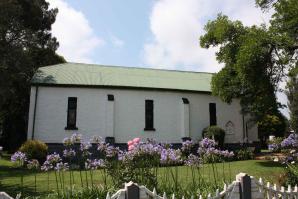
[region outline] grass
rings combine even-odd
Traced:
[[[23,194],[28,196],[33,195],[44,196],[52,192],[56,189],[56,184],[54,172],[45,173],[41,172],[37,173],[37,192],[35,192],[34,183],[34,173],[31,171],[17,168],[9,161],[9,157],[3,157],[0,161],[0,191],[4,191],[14,197],[23,190]],[[219,175],[220,180],[225,176],[229,176],[230,173],[233,181],[235,179],[235,175],[241,172],[244,172],[256,177],[262,177],[264,180],[272,182],[277,183],[279,182],[280,176],[284,171],[283,166],[278,163],[273,162],[264,160],[249,160],[245,161],[239,161],[231,162],[231,171],[227,167],[228,163],[223,170],[222,164],[217,164],[218,169],[220,170]],[[190,179],[190,171],[189,167],[183,166],[178,167],[179,179],[179,184],[185,184],[189,183]],[[102,172],[100,170],[94,172],[93,177],[96,184],[100,184],[103,180]],[[77,187],[81,187],[80,175],[78,171],[74,171],[75,183]],[[211,176],[208,175],[210,167],[206,166],[203,169],[205,170],[204,174],[204,178],[208,180]],[[68,185],[69,183],[69,172],[65,172],[65,184]],[[165,173],[165,168],[159,168],[159,178]],[[23,188],[21,187],[20,180],[22,174],[24,178]],[[48,176],[50,180],[48,185]],[[85,182],[82,186],[86,186]],[[86,173],[83,173],[84,178]],[[87,177],[90,179],[90,176]]]

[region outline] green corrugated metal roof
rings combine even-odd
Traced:
[[[182,71],[143,68],[131,67],[113,66],[99,65],[75,63],[65,63],[56,65],[41,67],[32,79],[32,84],[63,85],[94,86],[111,86],[144,88],[161,89],[167,89],[197,91],[201,91],[210,92],[211,90],[210,85],[212,73],[206,73]]]

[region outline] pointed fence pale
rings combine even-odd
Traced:
[[[258,181],[252,176],[250,176],[244,173],[239,173],[236,177],[235,181],[228,185],[224,184],[222,192],[218,188],[214,194],[209,193],[205,199],[298,199],[298,186],[292,187],[288,185],[286,190],[284,186],[279,188],[275,183],[272,187],[270,182],[264,183],[261,177]],[[162,196],[158,195],[157,190],[154,188],[152,191],[144,186],[140,186],[133,182],[125,183],[125,188],[120,190],[115,193],[112,197],[108,198],[108,194],[106,199],[168,199],[167,194],[164,192]],[[135,191],[139,192],[139,198],[129,198],[127,193],[133,186]],[[187,199],[183,195],[182,198],[177,198],[174,193],[168,198],[175,199]],[[203,196],[199,194],[198,196],[192,196],[188,199],[194,199],[196,198],[203,199]],[[138,187],[137,189],[134,187]]]

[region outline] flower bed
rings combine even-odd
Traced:
[[[279,151],[284,154],[284,156],[280,158],[274,158],[274,161],[278,161],[283,163],[287,165],[286,170],[286,175],[284,179],[284,184],[289,184],[293,185],[293,186],[298,184],[298,134],[293,133],[289,135],[289,136],[278,143],[271,144],[268,146],[269,150],[274,151]]]
[[[170,192],[174,192],[178,195],[195,195],[199,192],[202,193],[217,189],[222,186],[222,182],[219,177],[219,173],[223,173],[223,181],[227,183],[231,180],[231,176],[226,176],[224,171],[229,169],[229,162],[234,156],[233,152],[225,151],[218,149],[214,140],[206,138],[199,142],[199,146],[196,150],[194,141],[187,141],[183,143],[181,149],[172,149],[171,145],[159,143],[153,140],[149,140],[142,142],[138,137],[128,142],[128,151],[123,151],[105,142],[99,137],[93,137],[89,142],[83,141],[81,134],[73,134],[72,136],[63,140],[63,143],[65,148],[62,154],[53,153],[48,155],[46,160],[40,167],[37,160],[27,160],[26,155],[20,152],[16,152],[12,157],[11,160],[19,163],[19,166],[46,172],[53,171],[55,174],[57,196],[61,198],[75,194],[74,185],[74,177],[73,173],[76,169],[80,174],[80,187],[89,190],[94,190],[98,189],[97,179],[94,179],[93,171],[98,170],[102,173],[103,181],[100,185],[104,190],[121,187],[124,182],[133,181],[151,188],[156,188],[161,191]],[[192,178],[190,182],[189,186],[182,186],[178,179],[178,165],[185,165],[190,168]],[[203,165],[208,163],[208,171],[209,181],[202,177],[206,172]],[[96,146],[97,150],[93,154],[89,151],[92,146]],[[160,174],[159,170],[163,170],[163,176],[157,180]],[[65,183],[65,178],[68,178],[68,184]],[[219,168],[217,163],[221,163]]]

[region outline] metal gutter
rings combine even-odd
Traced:
[[[38,88],[40,87],[36,86],[35,95],[34,111],[33,118],[32,134],[31,140],[32,139],[33,140],[34,139],[35,129],[36,114],[37,101],[38,97]]]

